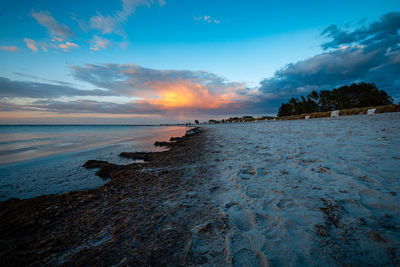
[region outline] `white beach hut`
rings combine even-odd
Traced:
[[[376,109],[368,109],[367,112],[367,114],[375,114],[376,113]]]
[[[310,119],[310,117],[311,116],[307,115],[306,114],[305,119]]]
[[[331,117],[339,117],[340,110],[339,112],[339,110],[335,110],[331,112]]]

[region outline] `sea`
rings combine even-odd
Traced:
[[[151,151],[160,151],[164,149],[153,145],[155,141],[168,141],[171,136],[183,136],[188,128],[184,126],[141,126],[119,125],[0,125],[0,202],[12,198],[26,199],[42,195],[65,193],[70,191],[83,190],[100,187],[109,180],[100,178],[95,175],[96,169],[88,170],[81,166],[88,160],[103,160],[117,164],[130,164],[134,161],[117,156],[122,152]]]

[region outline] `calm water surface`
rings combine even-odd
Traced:
[[[45,194],[62,193],[74,190],[82,190],[99,187],[108,181],[95,176],[95,170],[87,170],[81,167],[88,159],[104,160],[118,164],[130,164],[131,160],[118,157],[119,153],[125,151],[157,151],[162,150],[153,146],[154,141],[167,141],[172,136],[183,136],[187,128],[182,126],[0,126],[0,201],[13,197],[22,198],[29,198]]]

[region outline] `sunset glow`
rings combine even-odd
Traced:
[[[215,109],[231,103],[231,100],[228,94],[213,95],[208,91],[206,87],[200,84],[192,84],[186,81],[180,81],[182,82],[168,83],[157,83],[153,85],[157,92],[159,97],[153,100],[152,104],[159,106],[164,109],[190,108],[205,109]]]

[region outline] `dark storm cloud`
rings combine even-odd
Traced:
[[[44,98],[48,99],[61,97],[66,96],[108,96],[115,95],[114,93],[104,90],[94,89],[96,90],[84,90],[78,89],[65,85],[57,85],[46,83],[35,82],[29,81],[13,81],[7,78],[0,77],[0,98],[20,97],[37,98]]]
[[[325,49],[333,49],[305,60],[290,64],[275,73],[273,77],[261,81],[259,89],[263,99],[255,107],[265,105],[278,107],[281,102],[286,102],[289,98],[304,95],[312,90],[329,89],[359,81],[373,82],[381,89],[385,90],[397,100],[400,100],[400,38],[399,34],[400,26],[400,13],[389,13],[384,15],[377,21],[373,22],[366,27],[361,27],[352,31],[346,31],[335,25],[330,26],[321,33],[332,40],[321,45]]]
[[[400,28],[400,13],[396,12],[391,12],[393,13],[388,13],[381,16],[379,21],[376,21],[372,23],[367,27],[362,28],[351,31],[346,31],[340,28],[336,25],[331,25],[320,34],[331,39],[331,41],[325,43],[321,46],[325,49],[332,48],[338,48],[344,45],[349,45],[353,43],[364,44],[370,44],[376,42],[389,40],[398,43],[398,32]]]

